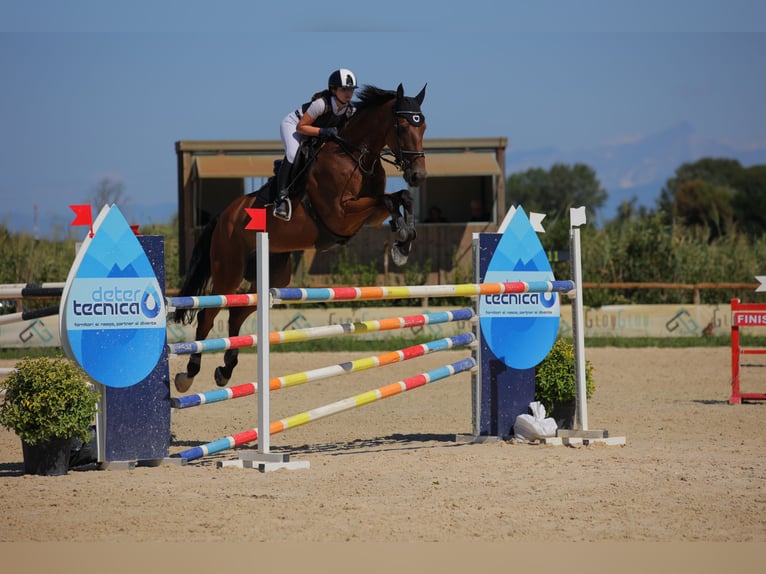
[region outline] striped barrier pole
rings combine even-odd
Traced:
[[[312,302],[395,299],[406,298],[469,296],[510,293],[545,292],[568,292],[574,290],[574,282],[567,280],[555,281],[510,282],[500,283],[440,285],[322,288],[270,288],[270,295],[279,302]],[[234,294],[232,295],[216,295],[173,297],[166,297],[166,306],[183,309],[220,308],[257,305],[257,294]]]
[[[424,356],[432,353],[470,345],[476,340],[472,333],[463,333],[455,336],[444,338],[394,351],[307,371],[292,374],[271,379],[269,383],[270,391],[274,391],[332,377],[349,374],[365,370],[389,365]],[[221,389],[199,393],[171,399],[171,407],[178,409],[188,408],[252,395],[256,393],[258,385],[253,382]]]
[[[290,428],[294,428],[314,421],[403,393],[475,368],[477,362],[472,358],[467,358],[460,361],[350,397],[319,407],[270,423],[269,428],[270,435],[278,434]],[[193,460],[258,440],[258,429],[251,429],[206,444],[185,450],[173,456],[182,458],[188,461]]]
[[[58,297],[62,295],[63,290],[65,283],[51,282],[53,283],[46,283],[36,284],[32,283],[24,284],[8,284],[0,285],[0,298],[6,298],[10,299],[14,298],[35,297]]]
[[[51,306],[46,308],[29,310],[0,316],[0,325],[2,325],[44,317],[56,315],[59,313],[59,306]]]
[[[284,331],[277,331],[269,333],[269,344],[277,344],[299,342],[342,335],[371,333],[372,332],[409,328],[433,324],[471,320],[474,316],[473,309],[468,308],[451,311],[444,311],[378,320],[339,324]],[[241,335],[234,337],[196,341],[173,343],[167,345],[168,354],[180,355],[197,353],[218,352],[233,349],[257,346],[257,335]]]
[[[230,307],[253,306],[257,306],[257,294],[235,294],[231,295],[215,295],[166,297],[166,303],[167,307],[173,307],[179,309],[227,308]]]
[[[441,285],[362,287],[316,288],[271,288],[270,293],[275,302],[313,302],[392,299],[435,297],[470,296],[515,293],[548,292],[572,292],[575,288],[574,281],[562,280],[560,281],[539,281],[472,284]]]

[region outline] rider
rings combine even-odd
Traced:
[[[328,80],[328,89],[315,94],[310,102],[291,112],[282,120],[280,129],[282,142],[285,148],[285,157],[280,166],[277,178],[278,195],[275,201],[274,216],[287,221],[291,219],[291,208],[288,182],[289,174],[301,141],[308,137],[336,137],[339,129],[344,125],[354,112],[354,106],[350,103],[357,85],[355,76],[350,70],[343,68],[333,71]]]

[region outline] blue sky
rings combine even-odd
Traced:
[[[549,147],[572,151],[643,137],[688,120],[699,133],[744,148],[766,142],[766,73],[766,2],[738,0],[552,1],[476,1],[455,6],[434,2],[343,3],[335,15],[327,3],[289,2],[274,7],[264,2],[175,0],[119,2],[5,0],[0,9],[0,217],[11,219],[39,207],[41,215],[57,215],[70,222],[69,203],[84,203],[103,177],[122,182],[131,204],[165,204],[177,201],[174,141],[193,139],[278,139],[278,124],[285,114],[324,86],[329,72],[341,66],[353,69],[361,83],[394,89],[401,81],[411,96],[428,84],[424,110],[428,123],[427,137],[508,137],[509,151]]]

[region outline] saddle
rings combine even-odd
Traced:
[[[311,169],[323,142],[315,138],[301,142],[288,178],[289,197],[292,202],[300,202],[311,219],[317,224],[319,235],[315,248],[319,251],[326,251],[346,244],[352,237],[335,234],[329,229],[316,212],[306,192],[305,184]],[[278,191],[278,174],[282,160],[275,161],[273,174],[266,183],[258,190],[252,193],[261,205],[266,206],[274,204]]]
[[[291,201],[302,198],[305,192],[305,185],[307,178],[321,145],[317,138],[310,138],[301,143],[290,171],[288,178],[289,197]],[[256,197],[262,205],[270,205],[274,203],[278,192],[277,185],[278,175],[281,164],[285,159],[274,161],[273,174],[264,186],[255,192]]]

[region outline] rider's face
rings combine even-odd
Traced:
[[[336,99],[342,103],[346,104],[353,98],[354,88],[340,87],[336,87],[334,93]]]

